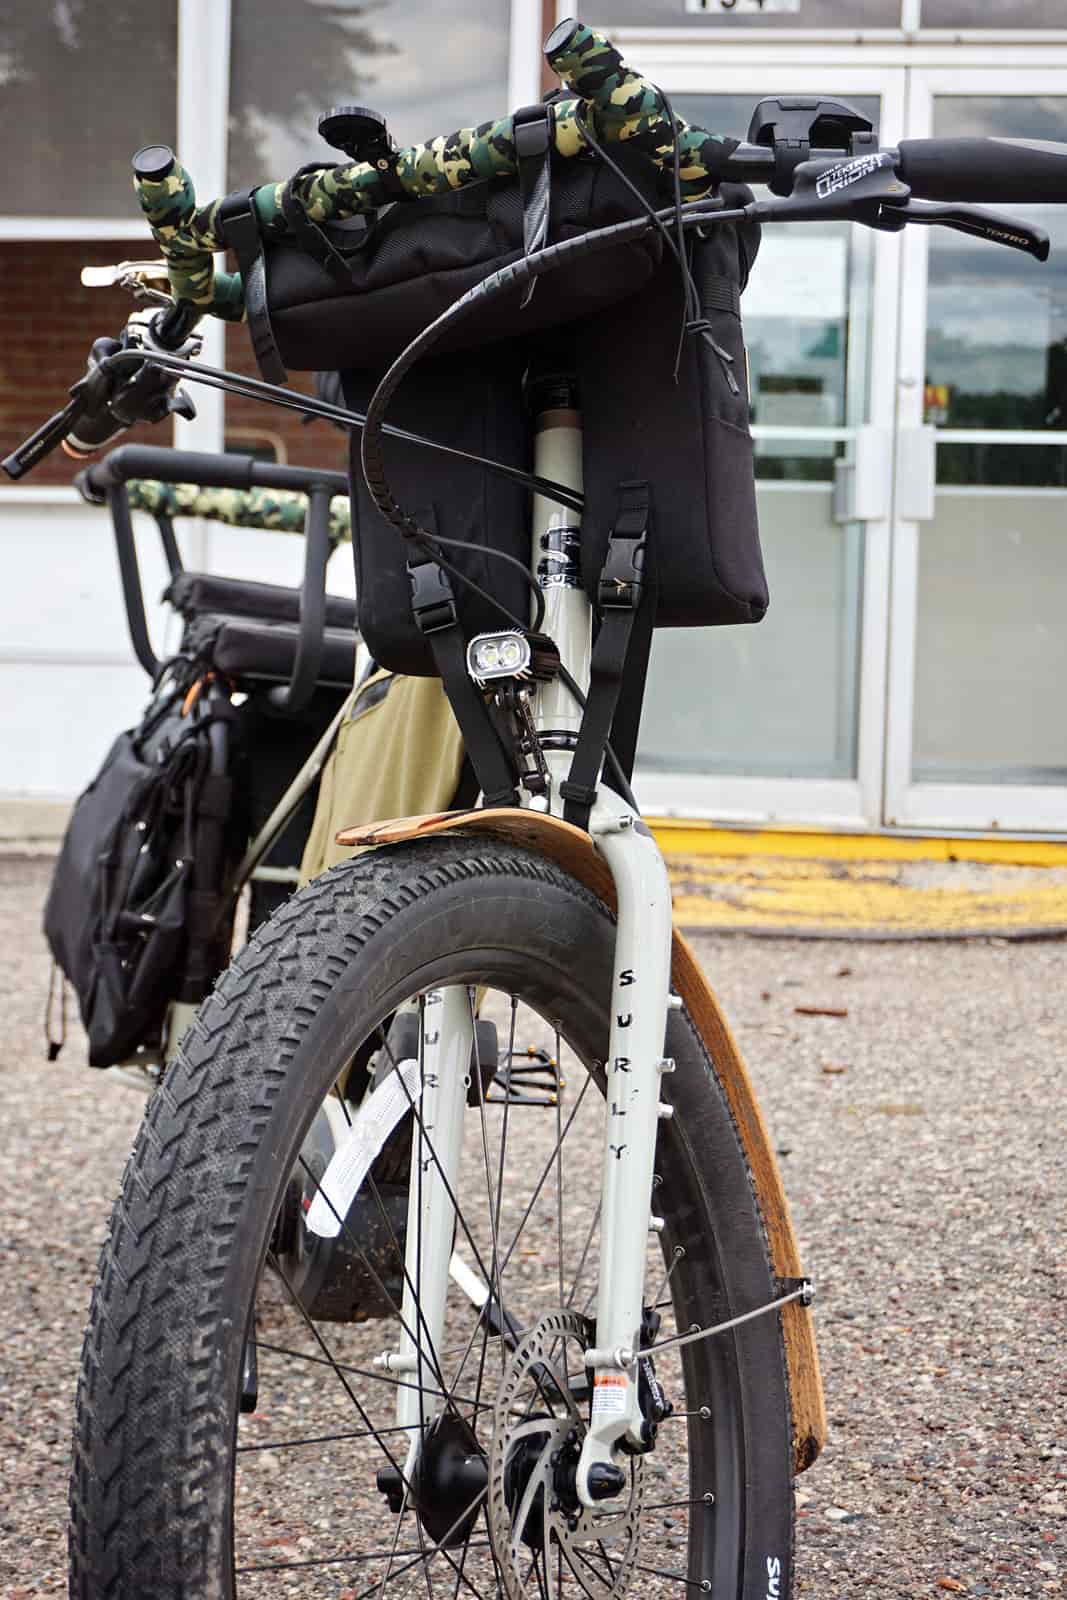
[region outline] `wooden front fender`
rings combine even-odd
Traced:
[[[774,1273],[781,1279],[794,1279],[803,1276],[789,1209],[775,1155],[742,1058],[716,998],[685,939],[676,929],[673,935],[672,982],[700,1034],[719,1075],[753,1175],[769,1241]],[[414,816],[340,831],[336,842],[347,846],[374,847],[428,838],[447,832],[487,835],[524,846],[547,856],[614,908],[616,895],[610,870],[588,834],[560,819],[527,810],[504,808]],[[826,1438],[826,1413],[811,1310],[794,1301],[781,1310],[790,1386],[795,1472],[802,1472],[815,1461]]]

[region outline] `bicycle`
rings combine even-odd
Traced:
[[[285,1582],[310,1594],[435,1589],[606,1600],[643,1581],[656,1591],[785,1600],[793,1583],[792,1477],[816,1457],[826,1429],[809,1301],[772,1151],[749,1083],[713,994],[672,924],[665,864],[598,735],[593,780],[574,775],[596,696],[589,604],[578,582],[573,395],[538,433],[533,561],[540,578],[533,623],[467,641],[465,714],[493,705],[517,802],[356,830],[347,842],[373,849],[309,885],[252,938],[201,1011],[152,1103],[126,1173],[92,1306],[80,1387],[72,1490],[71,1593],[227,1596]],[[1067,148],[988,141],[914,141],[895,151],[849,140],[768,141],[717,151],[715,177],[772,182],[778,198],[731,209],[694,201],[621,225],[632,230],[842,217],[880,228],[941,222],[1045,258],[1048,240],[1028,225],[956,203],[958,196],[1067,200]],[[390,495],[379,447],[385,407],[400,378],[445,328],[597,246],[596,237],[538,248],[459,300],[391,366],[364,416],[333,414],[362,433],[365,475],[382,513],[428,549]],[[211,278],[212,207],[187,221],[171,279],[195,296],[166,316],[187,340],[192,306],[231,308],[240,288]],[[600,592],[603,638],[612,612],[639,609],[646,543],[640,522],[624,527]],[[639,108],[668,152],[685,144],[690,180],[709,136],[681,126],[640,79]],[[545,46],[553,66],[577,43],[604,58],[600,37],[562,23]],[[414,593],[425,622],[450,627],[447,588]],[[148,362],[155,373],[197,375],[196,365],[161,352],[162,324]],[[561,816],[569,793],[590,794],[584,828]],[[264,1367],[290,1375],[292,1387],[265,1405]],[[552,1073],[549,1094],[523,1092],[529,1063]],[[111,376],[145,356],[109,357]],[[541,1222],[547,1243],[534,1250],[528,1228]],[[600,1184],[584,1174],[599,1149]],[[201,252],[186,279],[191,237]]]

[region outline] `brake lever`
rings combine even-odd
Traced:
[[[884,231],[900,231],[906,224],[942,225],[975,237],[1022,251],[1043,262],[1048,259],[1050,251],[1049,235],[1044,230],[999,213],[960,203],[940,204],[911,200],[903,206],[880,207],[877,214],[855,219]]]

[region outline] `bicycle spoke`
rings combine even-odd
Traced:
[[[427,1393],[437,1394],[435,1390],[367,1368],[360,1367],[278,1345],[257,1339],[257,1351],[281,1355],[294,1360],[335,1367],[337,1371],[365,1378],[389,1387],[415,1390],[424,1387]],[[460,1403],[471,1406],[481,1411],[493,1409],[491,1404],[466,1395],[453,1396]]]
[[[506,1253],[502,1265],[502,1271],[506,1268],[517,1245],[534,1206],[544,1185],[551,1173],[558,1152],[554,1148],[533,1192]],[[590,1085],[593,1080],[588,1074],[578,1096],[574,1107],[569,1115],[560,1137],[560,1142],[565,1139],[575,1119]]]
[[[362,1404],[345,1378],[322,1336],[286,1277],[273,1253],[268,1250],[268,1260],[272,1260],[274,1269],[279,1275],[291,1299],[322,1351],[325,1357],[365,1425],[374,1436],[376,1442],[400,1477],[406,1487],[407,1481],[402,1469],[387,1444],[383,1443],[380,1434],[374,1427]]]
[[[586,1239],[583,1247],[570,1292],[564,1306],[569,1309],[573,1303],[585,1264],[601,1215],[601,1201],[598,1200]]]
[[[247,1444],[239,1444],[235,1446],[235,1454],[244,1454],[265,1451],[300,1448],[311,1445],[341,1441],[350,1441],[407,1431],[404,1427],[398,1425],[374,1430],[344,1431],[313,1436],[275,1441],[271,1440]]]
[[[376,1286],[380,1291],[402,1327],[416,1346],[421,1347],[405,1318],[400,1307],[375,1268],[362,1244],[353,1232],[346,1219],[341,1217],[330,1197],[323,1188],[321,1182],[311,1170],[302,1154],[298,1162],[315,1187],[316,1194],[322,1197],[344,1235],[355,1247]],[[426,1332],[429,1360],[439,1380],[442,1393],[446,1387],[428,1330]],[[416,1305],[420,1304],[421,1298],[416,1291]],[[396,1244],[395,1232],[392,1239]]]
[[[387,1560],[391,1554],[388,1550],[366,1553],[352,1552],[337,1556],[243,1566],[234,1569],[236,1574],[243,1576],[250,1574],[316,1568],[344,1564],[359,1564],[379,1560]],[[414,1556],[415,1560],[399,1570],[402,1574],[422,1558],[422,1552],[415,1550],[406,1550],[398,1553],[400,1557]],[[468,1548],[488,1548],[487,1540],[473,1544]],[[430,1557],[440,1552],[436,1545],[430,1552]],[[374,1592],[372,1588],[365,1591],[360,1600]]]

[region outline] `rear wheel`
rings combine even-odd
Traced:
[[[607,1600],[625,1590],[783,1600],[791,1592],[792,1498],[789,1408],[779,1319],[774,1314],[656,1358],[656,1377],[671,1408],[649,1453],[623,1461],[623,1485],[595,1516],[577,1506],[572,1473],[591,1405],[583,1354],[591,1340],[599,1255],[599,1191],[614,924],[601,902],[553,864],[522,849],[457,839],[392,849],[339,866],[296,896],[254,937],[219,983],[152,1101],[123,1182],[92,1303],[79,1388],[71,1498],[71,1592],[78,1600],[276,1596],[509,1596],[511,1600]],[[662,1083],[676,1115],[660,1126],[653,1205],[665,1224],[649,1241],[645,1296],[665,1338],[764,1305],[776,1294],[751,1178],[711,1062],[686,1014],[671,1012],[667,1043],[678,1069]],[[307,1231],[321,1179],[368,1089],[405,1073],[404,1036],[426,1037],[426,1009],[446,987],[480,1015],[465,1095],[443,1334],[415,1371],[396,1362],[404,1305],[406,1195],[435,1154],[417,1094],[376,1154],[333,1241]],[[415,1421],[398,1422],[398,1395],[416,1396]],[[419,1323],[421,1283],[408,1281]]]

